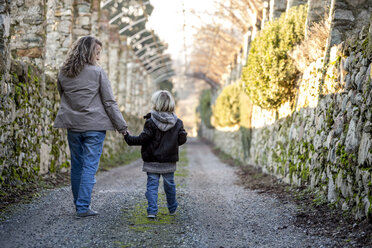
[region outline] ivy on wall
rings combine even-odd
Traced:
[[[7,85],[7,92],[0,95],[2,106],[0,113],[3,117],[1,122],[0,131],[2,138],[1,147],[2,151],[0,155],[0,190],[3,195],[15,188],[19,189],[27,185],[27,183],[39,180],[41,170],[40,166],[44,159],[48,168],[44,168],[44,173],[47,172],[55,173],[68,166],[67,157],[67,144],[62,131],[53,128],[51,119],[55,116],[58,108],[56,99],[59,97],[54,85],[55,81],[47,76],[42,80],[40,71],[36,68],[19,61],[13,61],[11,66],[10,77],[8,81],[3,80],[2,84]],[[41,157],[43,143],[50,148],[46,157]]]

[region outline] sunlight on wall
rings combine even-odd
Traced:
[[[239,130],[240,126],[241,125],[236,125],[229,127],[225,127],[215,126],[215,127],[218,131],[229,132],[235,132]]]
[[[271,125],[272,124],[275,122],[275,111],[271,110],[266,110],[259,107],[260,106],[253,105],[252,116],[252,128],[258,128]]]
[[[304,72],[302,79],[300,83],[299,94],[297,101],[296,111],[298,111],[302,108],[307,107],[314,108],[317,106],[318,102],[318,90],[320,78],[321,75],[316,73],[322,68],[323,64],[323,60],[324,59],[320,58],[318,60],[310,64],[310,65]]]

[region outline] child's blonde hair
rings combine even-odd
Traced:
[[[153,105],[153,109],[159,112],[173,112],[175,107],[175,102],[170,92],[166,90],[159,90],[154,93],[151,98],[151,101]]]

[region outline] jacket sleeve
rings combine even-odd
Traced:
[[[144,130],[142,131],[140,135],[136,136],[132,136],[128,134],[128,133],[124,136],[125,140],[129,146],[140,146],[145,144],[149,142],[152,138],[154,134],[153,130],[152,130],[150,121],[146,121],[144,126]]]
[[[180,146],[184,144],[185,142],[186,144],[187,138],[187,133],[184,128],[183,125],[183,124],[181,120],[181,127],[178,133],[178,145]]]
[[[103,105],[107,114],[116,130],[117,130],[121,133],[123,133],[127,130],[127,126],[126,122],[123,117],[115,100],[111,87],[110,82],[105,72],[102,70],[100,74],[100,94]]]
[[[57,87],[60,97],[62,97],[63,91],[63,90],[60,83],[59,79],[57,79]]]

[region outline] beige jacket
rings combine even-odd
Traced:
[[[122,115],[114,98],[108,78],[102,67],[86,64],[78,76],[72,78],[66,77],[60,72],[57,84],[61,99],[60,108],[58,112],[54,123],[54,127],[85,131],[116,130],[123,133],[127,130],[127,125]]]

